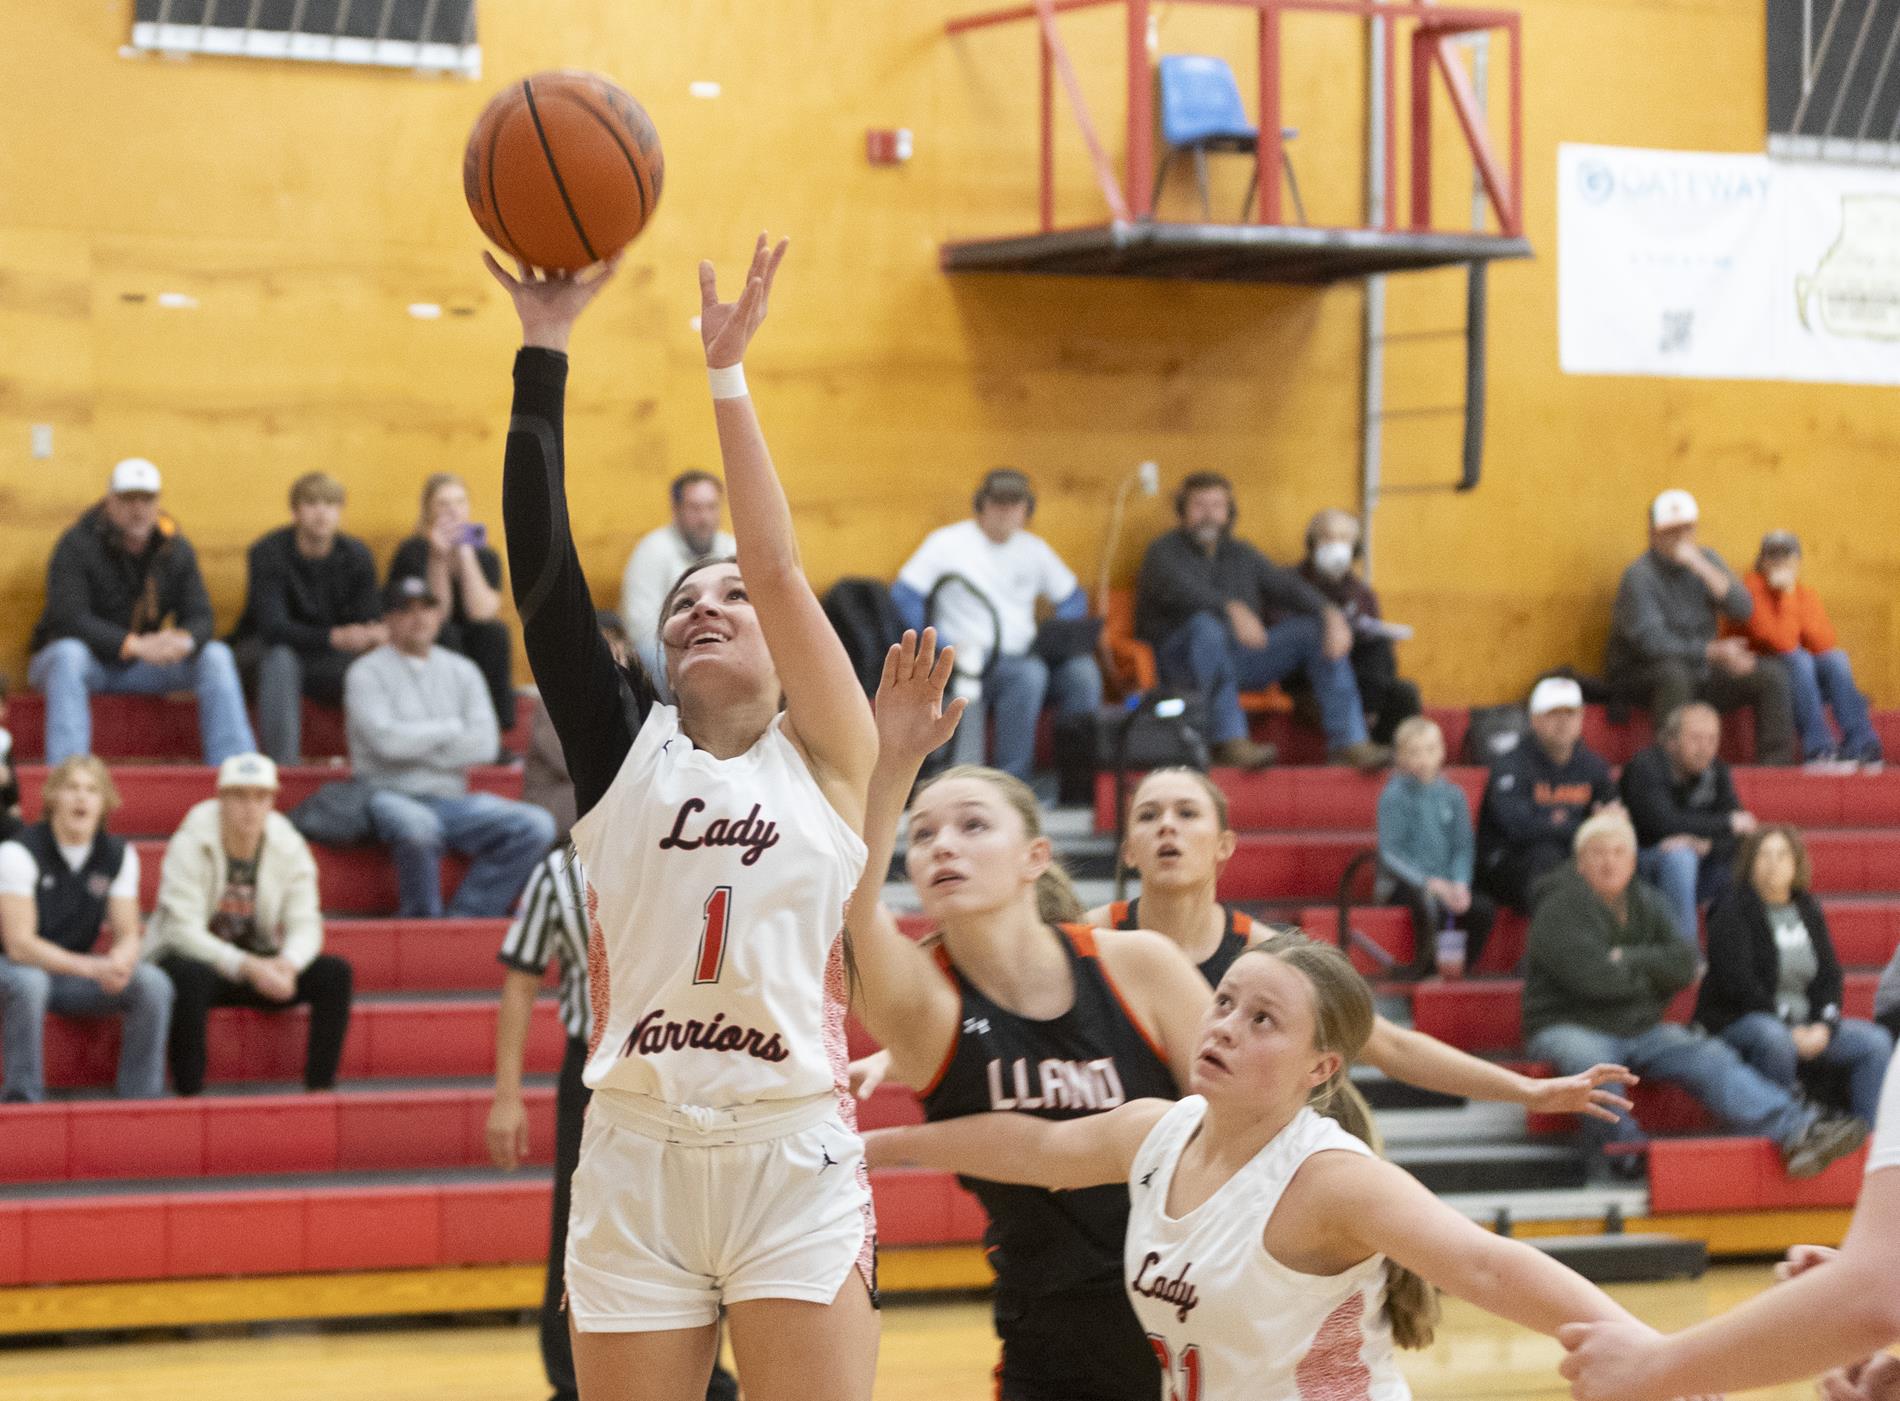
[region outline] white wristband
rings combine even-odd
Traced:
[[[724,367],[708,367],[708,376],[712,399],[719,400],[747,397],[748,393],[742,363]]]

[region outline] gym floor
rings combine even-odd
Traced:
[[[528,1327],[443,1326],[341,1330],[285,1326],[250,1334],[233,1330],[105,1344],[35,1347],[0,1343],[0,1395],[25,1401],[167,1401],[186,1396],[268,1396],[273,1401],[331,1401],[337,1397],[398,1401],[536,1401],[547,1395]],[[994,1346],[983,1301],[899,1301],[887,1305],[877,1394],[881,1401],[988,1401]],[[1419,1401],[1468,1401],[1472,1398],[1562,1398],[1569,1394],[1554,1371],[1560,1350],[1555,1343],[1490,1317],[1458,1301],[1447,1301],[1445,1324],[1430,1352],[1407,1355],[1407,1372]],[[1726,1309],[1772,1282],[1767,1266],[1720,1267],[1700,1280],[1616,1287],[1610,1291],[1639,1316],[1666,1328],[1681,1327]],[[1748,1395],[1785,1401],[1813,1397],[1813,1388],[1804,1382]]]

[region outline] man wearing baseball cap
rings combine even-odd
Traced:
[[[540,807],[469,789],[469,768],[493,760],[499,741],[497,718],[483,675],[471,659],[436,645],[445,609],[424,576],[406,575],[390,579],[383,595],[388,642],[360,656],[345,673],[345,708],[349,753],[355,776],[373,790],[368,807],[375,835],[389,846],[397,874],[400,916],[432,918],[445,914],[439,869],[445,849],[467,855],[471,864],[445,913],[460,917],[503,917],[554,837],[554,820]]]
[[[303,838],[275,806],[279,783],[276,764],[263,754],[248,752],[230,757],[219,767],[216,796],[194,805],[167,844],[150,932],[155,959],[177,990],[168,1044],[173,1086],[181,1096],[200,1093],[207,1077],[207,1015],[213,1006],[242,1006],[269,1012],[301,1005],[310,1008],[304,1086],[312,1091],[333,1088],[351,1013],[352,967],[337,955],[324,953],[316,864]]]
[[[204,758],[210,764],[255,747],[232,655],[224,643],[212,641],[213,613],[192,545],[159,508],[160,472],[144,458],[127,458],[113,468],[107,495],[59,538],[48,567],[45,609],[32,635],[29,681],[46,695],[46,759],[50,764],[91,750],[90,695],[95,692],[157,695],[195,691]]]
[[[1816,766],[1880,766],[1883,748],[1872,726],[1867,700],[1855,683],[1852,666],[1815,588],[1801,580],[1802,550],[1797,536],[1789,530],[1774,530],[1763,537],[1755,565],[1744,581],[1755,606],[1746,624],[1726,624],[1725,630],[1742,636],[1758,656],[1779,658],[1788,671],[1795,720],[1805,761]],[[1838,743],[1827,719],[1829,708],[1839,729]]]
[[[1605,660],[1605,680],[1621,695],[1648,705],[1657,726],[1686,701],[1704,700],[1722,711],[1754,707],[1757,762],[1788,765],[1797,759],[1788,671],[1777,658],[1757,657],[1744,638],[1717,636],[1723,620],[1746,625],[1755,609],[1751,595],[1712,550],[1696,542],[1699,509],[1692,494],[1673,488],[1657,495],[1649,510],[1649,549],[1625,570],[1618,590]]]
[[[1477,883],[1498,902],[1528,913],[1543,878],[1569,860],[1578,827],[1594,812],[1617,800],[1608,763],[1581,741],[1583,696],[1577,680],[1554,676],[1539,680],[1529,697],[1530,736],[1494,759],[1482,801],[1477,834]]]

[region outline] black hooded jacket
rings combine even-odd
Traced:
[[[213,636],[213,612],[193,548],[169,516],[161,516],[143,551],[135,557],[125,551],[101,504],[93,507],[59,538],[48,567],[45,608],[32,634],[29,650],[36,652],[56,640],[79,637],[101,662],[118,662],[127,635],[156,632],[169,625],[186,630],[200,648]]]

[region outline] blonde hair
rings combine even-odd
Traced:
[[[986,783],[1016,812],[1024,827],[1026,840],[1032,841],[1044,835],[1038,802],[1032,790],[1020,780],[1005,772],[986,766],[964,764],[950,767],[918,789],[918,797],[938,784],[955,779],[970,779]],[[1053,854],[1048,866],[1036,880],[1037,917],[1049,924],[1074,923],[1082,917],[1084,907],[1067,872]]]
[[[1401,750],[1415,741],[1434,735],[1443,743],[1443,732],[1437,723],[1426,715],[1415,715],[1401,721],[1394,732],[1393,741],[1395,749]]]
[[[1633,849],[1637,848],[1637,837],[1631,820],[1621,811],[1606,809],[1592,815],[1581,824],[1573,841],[1573,852],[1580,854],[1591,841],[1610,839],[1622,841]]]
[[[85,773],[92,777],[100,791],[102,802],[101,822],[121,805],[121,799],[107,767],[102,760],[91,754],[78,754],[64,759],[50,771],[45,780],[42,799],[42,812],[50,823],[55,796],[76,774]]]
[[[1383,1149],[1370,1107],[1349,1079],[1350,1063],[1362,1052],[1373,1031],[1375,1013],[1371,989],[1339,949],[1315,941],[1296,931],[1278,932],[1249,946],[1240,956],[1256,955],[1275,957],[1301,974],[1313,990],[1316,1048],[1342,1057],[1339,1070],[1309,1094],[1308,1103],[1378,1153]],[[1420,1350],[1431,1344],[1441,1312],[1437,1291],[1419,1275],[1387,1259],[1385,1314],[1397,1347]]]
[[[300,476],[290,488],[289,503],[292,510],[307,502],[316,502],[343,505],[346,493],[343,484],[334,477],[322,471],[313,471]]]
[[[1151,779],[1167,776],[1181,776],[1190,778],[1198,783],[1213,808],[1222,831],[1230,830],[1229,804],[1227,796],[1208,774],[1200,770],[1183,765],[1158,768],[1150,771],[1137,783],[1128,800],[1128,817],[1132,818],[1134,807],[1142,790]]]
[[[434,472],[427,477],[423,486],[420,499],[419,518],[422,529],[426,532],[431,524],[430,514],[434,497],[443,488],[450,485],[461,486],[466,493],[466,483],[460,475],[452,472]]]

